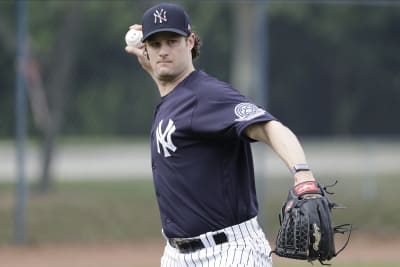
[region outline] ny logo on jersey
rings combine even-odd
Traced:
[[[154,24],[157,24],[157,20],[158,18],[158,23],[162,24],[163,22],[167,22],[167,18],[166,15],[167,11],[164,11],[164,9],[159,10],[161,11],[157,10],[153,13],[154,17]]]
[[[171,137],[172,133],[174,133],[176,129],[174,122],[170,119],[169,120],[164,132],[163,133],[162,128],[163,120],[160,121],[158,126],[156,130],[157,148],[158,153],[161,154],[160,144],[162,146],[163,150],[164,157],[170,157],[171,155],[168,150],[170,150],[173,152],[175,152],[177,148],[173,143]]]

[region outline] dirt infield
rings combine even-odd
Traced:
[[[0,266],[5,267],[154,267],[159,266],[159,261],[163,247],[162,240],[156,240],[154,241],[147,241],[140,244],[125,244],[81,245],[49,245],[14,247],[0,247]],[[400,237],[380,239],[354,235],[349,246],[334,262],[400,262]],[[285,263],[289,262],[280,258],[274,257],[275,266],[279,266],[279,263]]]

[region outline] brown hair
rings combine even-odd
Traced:
[[[194,34],[195,36],[195,42],[193,47],[191,51],[192,57],[193,60],[199,57],[200,55],[200,48],[202,44],[201,38],[196,34]]]

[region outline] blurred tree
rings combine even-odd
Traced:
[[[56,44],[50,49],[51,56],[40,58],[40,49],[36,49],[34,40],[30,39],[27,64],[26,77],[30,103],[36,128],[39,130],[42,141],[42,165],[39,186],[40,191],[45,192],[49,191],[51,180],[51,165],[55,149],[56,139],[60,131],[62,124],[68,91],[71,78],[71,70],[74,66],[74,60],[78,55],[78,46],[77,37],[79,36],[81,12],[80,1],[74,1],[68,3],[64,2],[62,7],[67,13],[61,26]],[[11,34],[10,27],[5,27],[6,21],[1,21],[0,33],[8,51],[15,52],[15,36]],[[38,6],[31,2],[29,7],[32,9],[38,8],[43,9],[42,3]],[[38,12],[33,12],[34,15],[38,15]],[[47,6],[45,7],[50,9],[53,7]],[[48,68],[43,72],[41,69]]]
[[[135,23],[140,23],[142,1],[91,1],[85,4],[84,33],[80,40],[80,48],[82,55],[78,60],[75,71],[76,78],[71,89],[73,102],[67,108],[64,134],[69,135],[82,134],[86,135],[121,136],[144,135],[149,129],[152,116],[152,110],[156,95],[152,80],[144,74],[135,57],[127,54],[124,49],[125,45],[124,36],[129,26]]]
[[[0,2],[0,136],[12,136],[14,133],[15,96],[14,92],[15,84],[15,41],[16,37],[15,32],[16,31],[15,18],[16,10],[14,1],[7,1],[5,2]]]
[[[40,83],[40,75],[35,75],[30,79],[32,84],[29,88],[34,89],[41,88],[43,84],[50,89],[47,90],[49,100],[49,104],[47,110],[43,110],[43,115],[48,111],[47,116],[41,116],[44,118],[43,123],[37,124],[43,138],[42,173],[40,179],[39,187],[42,192],[47,192],[50,187],[52,174],[51,173],[51,165],[55,149],[56,139],[60,132],[63,123],[66,103],[69,95],[69,90],[71,86],[71,81],[76,62],[76,59],[79,55],[78,39],[82,28],[80,25],[82,17],[82,1],[73,1],[69,2],[65,2],[65,13],[55,44],[50,52],[46,73],[46,79]],[[45,98],[42,90],[35,90],[42,96],[41,98],[38,94],[36,98],[40,98],[43,100],[36,104],[45,106]],[[35,64],[31,67],[35,68],[38,74],[38,64]],[[32,106],[34,107],[36,103],[32,100]]]
[[[397,104],[400,100],[400,76],[399,72],[400,56],[397,52],[400,42],[397,32],[400,16],[398,7],[384,6],[330,5],[273,1],[269,5],[270,75],[269,109],[298,133],[304,135],[400,134],[400,125],[393,123],[397,118],[400,108]],[[41,134],[43,128],[38,121],[59,120],[58,133],[65,135],[89,135],[147,136],[150,127],[154,105],[159,97],[150,78],[143,73],[135,59],[124,52],[124,35],[129,25],[140,22],[142,12],[153,2],[140,0],[136,1],[43,1],[29,1],[30,13],[31,50],[34,60],[31,75],[36,71],[40,78],[33,79],[42,84],[44,94],[40,97],[39,90],[34,90],[35,94],[30,93],[35,127],[31,121],[28,128],[30,136]],[[199,69],[203,68],[219,78],[236,83],[235,79],[244,83],[237,88],[243,89],[250,88],[251,79],[246,81],[242,78],[252,60],[233,51],[247,52],[246,43],[255,42],[251,36],[252,28],[243,20],[254,1],[180,1],[191,15],[194,29],[203,38],[202,54],[196,64]],[[13,135],[13,81],[14,47],[11,40],[15,40],[14,1],[0,1],[0,112],[4,118],[0,119],[0,136],[9,137]],[[75,52],[56,48],[68,42],[61,29],[67,25],[67,14],[71,14],[74,5],[80,5],[80,24],[70,32],[75,32],[75,42],[71,47]],[[53,84],[60,80],[58,73],[66,79],[65,90],[53,88]],[[67,64],[55,65],[63,57]],[[49,111],[35,111],[36,107],[46,110],[46,102]],[[238,50],[234,50],[235,45],[245,44]],[[39,119],[38,113],[51,118]],[[238,32],[240,25],[245,29]]]
[[[304,5],[300,4],[284,5],[271,5],[271,77],[272,109],[285,121],[292,125],[298,133],[310,135],[400,134],[400,125],[393,123],[400,112],[400,108],[397,104],[400,100],[400,71],[400,56],[394,48],[400,46],[400,35],[395,33],[400,17],[400,8],[396,6],[318,5]]]
[[[249,97],[255,97],[254,93],[256,89],[255,78],[256,73],[255,70],[256,66],[255,59],[257,52],[253,50],[253,43],[256,41],[255,34],[256,27],[255,22],[255,13],[258,6],[256,5],[248,5],[244,6],[238,5],[233,5],[231,9],[235,18],[233,28],[235,31],[234,42],[231,43],[233,49],[231,57],[232,57],[231,72],[231,81],[234,86],[244,94]]]

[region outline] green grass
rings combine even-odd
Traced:
[[[132,241],[148,239],[159,239],[161,226],[152,181],[148,180],[119,180],[76,182],[57,182],[51,192],[46,195],[40,195],[30,186],[26,211],[26,230],[28,242],[33,243],[86,242]],[[396,188],[400,188],[400,181],[395,177],[381,177],[377,181],[375,194],[368,193],[363,179],[353,179],[341,180],[337,186],[331,189],[337,193],[330,197],[333,201],[346,205],[347,209],[334,211],[335,224],[353,223],[358,231],[384,235],[400,234],[400,214]],[[290,187],[290,179],[286,177],[281,179],[269,179],[266,184],[265,202],[260,207],[263,217],[267,219],[263,223],[269,239],[274,240],[279,225],[277,215]],[[8,183],[0,183],[0,245],[13,243],[14,233],[15,185]],[[331,180],[320,181],[328,185]],[[260,195],[262,190],[258,189]]]
[[[39,195],[31,188],[28,198],[26,212],[26,229],[28,242],[32,243],[53,242],[105,242],[115,240],[121,241],[145,239],[155,237],[159,237],[160,229],[159,217],[151,181],[138,180],[140,181],[109,181],[57,183],[52,191],[46,195]],[[14,199],[13,194],[14,188],[9,184],[0,184],[0,240],[0,244],[9,243],[13,241]]]

